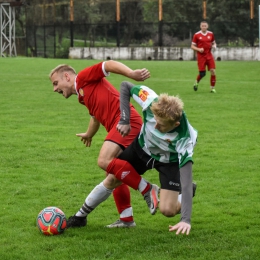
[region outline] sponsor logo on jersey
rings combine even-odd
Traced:
[[[83,89],[79,89],[79,94],[82,96],[84,96],[84,93]]]
[[[122,172],[121,176],[121,180],[122,180],[131,172],[129,171],[125,171],[123,172]]]
[[[140,99],[144,102],[145,101],[147,100],[149,93],[145,90],[141,89],[138,94]]]

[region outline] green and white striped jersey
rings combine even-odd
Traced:
[[[153,158],[159,161],[164,163],[175,162],[179,161],[180,168],[188,162],[188,161],[192,161],[193,150],[196,143],[197,137],[197,130],[192,127],[189,122],[184,111],[182,117],[180,121],[180,125],[171,131],[166,133],[162,133],[155,128],[156,122],[153,114],[150,108],[152,102],[158,98],[158,95],[152,90],[146,86],[138,85],[131,88],[131,95],[136,102],[142,107],[143,115],[143,121],[144,121],[139,137],[139,143],[143,150]]]

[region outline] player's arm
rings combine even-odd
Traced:
[[[134,84],[124,81],[126,82],[122,82],[120,86],[120,112],[121,110],[120,120],[117,126],[117,129],[120,134],[124,137],[125,136],[129,133],[131,129],[130,122],[130,106],[129,104],[131,96],[131,89],[134,85]]]
[[[181,219],[179,223],[173,226],[169,226],[169,231],[176,231],[177,236],[180,233],[184,234],[186,233],[188,235],[190,231],[191,227],[190,221],[191,223],[192,202],[193,193],[192,180],[192,162],[190,161],[180,168],[180,172],[181,186],[182,192],[181,213]]]
[[[192,204],[193,191],[192,182],[192,162],[190,161],[188,161],[184,166],[180,168],[180,175],[182,194],[181,213],[181,221],[185,222],[190,224],[191,220]]]
[[[131,69],[127,66],[120,62],[114,61],[115,60],[111,60],[104,62],[104,68],[107,73],[111,72],[112,73],[119,74],[127,77],[136,81],[143,81],[149,78],[150,77],[150,73],[146,68],[134,70]]]
[[[87,146],[85,147],[89,147],[91,146],[92,138],[96,133],[98,130],[100,126],[100,122],[94,117],[90,117],[92,118],[90,119],[87,131],[84,133],[76,134],[76,136],[81,137],[81,141]]]
[[[192,50],[197,51],[198,48],[197,48],[195,43],[191,43],[191,49],[194,49]]]
[[[204,52],[204,48],[198,48],[195,43],[192,43],[191,45],[191,49],[193,49],[195,51],[202,53]]]
[[[217,48],[217,45],[215,41],[213,42],[212,43],[212,48],[215,49]]]

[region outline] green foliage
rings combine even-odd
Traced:
[[[228,41],[228,47],[247,47],[248,45],[249,44],[242,39],[240,38],[234,42],[230,41]]]
[[[242,260],[259,258],[259,199],[260,195],[259,184],[260,123],[259,114],[259,81],[258,62],[217,62],[217,75],[216,94],[209,93],[209,72],[200,84],[198,92],[194,92],[192,86],[197,74],[197,65],[195,61],[188,62],[184,61],[123,61],[133,69],[147,67],[152,75],[145,83],[159,93],[178,95],[182,98],[189,121],[199,131],[198,142],[194,154],[193,177],[199,186],[193,204],[192,229],[189,237],[168,232],[168,225],[178,223],[179,217],[167,218],[158,212],[155,216],[151,216],[144,201],[138,192],[131,190],[133,206],[137,227],[132,229],[107,229],[103,227],[119,218],[112,198],[110,198],[89,215],[87,227],[79,229],[68,229],[62,236],[46,237],[40,234],[36,226],[36,217],[40,210],[47,206],[58,206],[64,211],[67,217],[73,214],[79,209],[92,188],[103,180],[105,174],[97,165],[97,158],[106,133],[103,126],[93,139],[91,148],[86,148],[75,135],[86,130],[89,118],[87,109],[78,103],[76,95],[66,100],[61,95],[54,93],[48,77],[50,70],[59,64],[66,63],[72,65],[77,71],[99,61],[89,60],[76,60],[28,58],[1,58],[0,117],[0,178],[1,184],[0,217],[1,221],[0,254],[2,260],[21,260],[72,259],[76,260],[91,259],[125,259],[129,260],[146,259],[164,260],[177,259],[184,260],[195,259]],[[148,171],[143,177],[159,185],[158,174],[154,171]],[[118,87],[125,77],[111,74],[108,80]],[[140,107],[135,104],[139,111]]]
[[[61,44],[57,44],[56,53],[56,57],[59,58],[68,58],[70,45],[70,39],[65,38],[63,39]]]
[[[142,44],[141,43],[141,47],[153,47],[154,45],[154,43],[152,39],[149,40],[149,41]]]
[[[191,35],[199,30],[199,24],[201,20],[206,20],[211,24],[209,29],[214,32],[217,42],[223,46],[227,46],[229,42],[237,42],[239,37],[245,41],[245,46],[252,46],[257,45],[259,17],[258,7],[260,4],[260,0],[254,0],[254,18],[250,19],[250,0],[234,0],[224,1],[206,0],[206,18],[203,17],[203,0],[166,0],[162,1],[162,32],[158,32],[159,5],[157,0],[128,0],[120,1],[120,25],[118,28],[116,1],[112,0],[78,0],[74,2],[73,15],[74,31],[75,29],[74,40],[84,40],[86,47],[108,47],[107,42],[114,41],[114,45],[118,45],[117,40],[120,39],[120,46],[124,47],[129,46],[147,46],[147,42],[152,39],[155,46],[162,45],[158,38],[159,33],[163,46],[190,46]],[[42,27],[46,24],[46,38],[53,37],[55,24],[56,33],[59,37],[58,42],[60,45],[63,37],[68,37],[70,29],[70,24],[71,15],[69,5],[71,1],[57,0],[35,0],[16,9],[16,36],[23,37],[26,35],[26,42],[30,48],[42,38],[43,32],[35,37],[32,31],[34,27]],[[54,50],[46,54],[49,57],[53,57]],[[50,44],[47,48],[53,48],[54,44]],[[101,39],[106,40],[100,45]],[[60,48],[66,50],[66,46]],[[64,56],[58,54],[58,58]]]

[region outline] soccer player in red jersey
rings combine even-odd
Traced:
[[[120,118],[120,108],[119,93],[116,89],[105,77],[112,73],[120,74],[137,81],[144,81],[150,77],[150,73],[146,68],[133,70],[122,63],[111,60],[108,61],[102,62],[86,68],[77,74],[73,68],[67,65],[59,65],[51,71],[49,77],[53,85],[53,90],[67,98],[74,94],[78,96],[79,103],[86,106],[91,116],[87,131],[77,135],[87,147],[91,146],[92,139],[98,130],[101,124],[104,126],[108,133],[102,146],[99,154],[98,163],[99,167],[105,170],[112,159],[116,158],[135,138],[139,134],[143,120],[131,104],[131,130],[130,135],[126,137],[122,137],[116,128]],[[133,218],[133,211],[130,202],[130,192],[127,185],[123,184],[113,190],[113,189],[119,181],[112,174],[108,174],[106,185],[102,182],[95,187],[90,197],[87,197],[85,202],[79,211],[74,216],[86,216],[96,206],[91,204],[91,196],[99,195],[108,198],[113,191],[114,199],[121,219],[107,227],[132,227],[136,225]],[[79,224],[85,227],[86,221]]]
[[[214,35],[211,31],[208,31],[208,24],[205,20],[200,23],[200,31],[194,34],[192,41],[191,48],[195,51],[197,52],[197,58],[199,73],[197,76],[197,78],[193,87],[196,92],[198,89],[198,84],[202,78],[206,75],[206,65],[211,74],[210,81],[210,89],[211,93],[216,93],[215,86],[216,81],[216,77],[215,68],[216,68],[214,58],[211,51],[212,48],[216,49],[216,44],[215,40]]]

